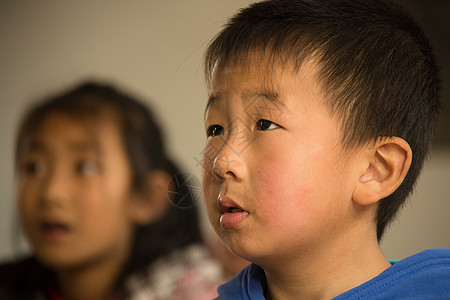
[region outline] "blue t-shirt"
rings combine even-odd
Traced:
[[[334,298],[335,300],[354,299],[450,299],[450,249],[431,249],[419,253],[409,257],[396,263],[376,277]],[[220,300],[264,300],[263,289],[266,280],[264,270],[255,264],[250,264],[228,282],[220,286],[218,289]]]

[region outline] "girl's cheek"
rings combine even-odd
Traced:
[[[43,202],[43,183],[41,179],[37,178],[22,178],[18,180],[16,192],[16,203],[19,216],[24,223],[24,218],[30,218]]]
[[[17,208],[19,221],[22,226],[22,228],[27,234],[28,232],[28,228],[29,228],[28,224],[31,220],[32,218],[33,204],[31,199],[29,199],[24,191],[23,191],[18,194],[17,199]]]
[[[36,193],[34,186],[23,180],[19,180],[19,182],[16,193],[16,196],[18,204],[18,208],[21,210],[26,206],[29,201],[29,195],[32,193]]]

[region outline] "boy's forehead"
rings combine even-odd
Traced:
[[[247,62],[243,64],[233,64],[225,66],[216,67],[213,72],[210,81],[209,94],[213,99],[227,96],[227,94],[233,91],[232,87],[239,85],[241,89],[240,96],[244,98],[255,97],[255,96],[265,98],[272,100],[278,97],[279,93],[279,81],[278,77],[281,72],[281,68],[277,67],[262,66],[251,62]]]
[[[209,95],[206,110],[211,106],[230,96],[230,93],[237,93],[236,87],[239,86],[239,97],[243,99],[258,100],[276,105],[281,108],[285,105],[282,100],[284,91],[286,87],[286,75],[298,82],[298,89],[302,88],[306,82],[312,82],[316,87],[320,86],[317,75],[317,64],[313,61],[306,61],[298,68],[294,63],[284,62],[285,63],[264,60],[248,59],[239,64],[235,63],[224,65],[216,64],[211,77],[209,91]],[[295,86],[290,86],[295,89]]]

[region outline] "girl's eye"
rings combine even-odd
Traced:
[[[262,119],[260,120],[258,120],[256,124],[256,129],[262,131],[270,130],[275,129],[281,127],[275,123],[268,120]]]
[[[218,125],[211,125],[207,130],[207,136],[209,137],[213,137],[219,135],[223,135],[224,131],[224,128],[222,126]]]
[[[84,175],[92,175],[98,170],[97,165],[95,162],[88,160],[84,160],[79,162],[76,164],[76,170],[79,174]]]
[[[44,170],[44,164],[39,162],[33,161],[28,161],[24,166],[24,172],[26,175],[33,176],[39,176],[43,174]]]

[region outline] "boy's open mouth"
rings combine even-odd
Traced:
[[[218,203],[219,205],[219,209],[221,213],[221,214],[228,213],[238,213],[246,211],[242,209],[242,208],[229,198],[226,197],[226,198],[219,199]]]
[[[235,207],[232,207],[228,208],[226,212],[231,213],[243,212],[243,210],[239,208]]]
[[[231,199],[227,197],[222,197],[224,198],[219,198],[218,204],[221,215],[220,218],[220,224],[223,229],[234,228],[238,228],[241,224],[247,217],[250,214],[246,211]]]

